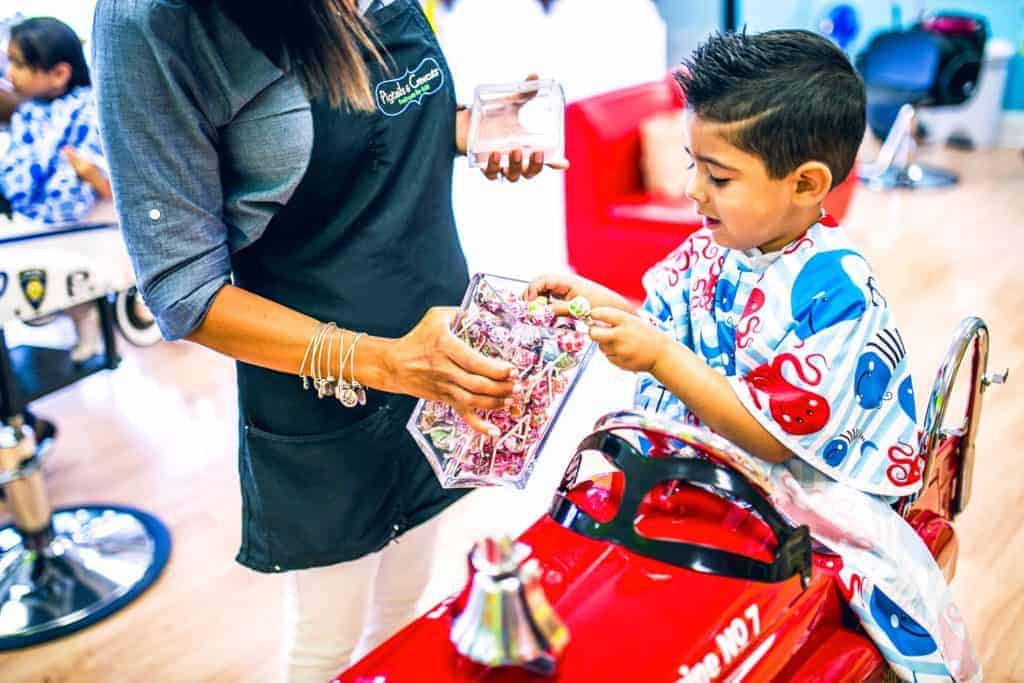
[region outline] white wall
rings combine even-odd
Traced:
[[[95,0],[3,0],[0,4],[0,19],[19,12],[27,17],[36,16],[53,16],[70,25],[83,40],[87,42],[90,37]]]

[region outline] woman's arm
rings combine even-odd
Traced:
[[[140,290],[167,339],[187,338],[246,363],[297,375],[306,347],[321,321],[229,284],[232,267],[225,221],[219,137],[222,99],[212,95],[218,90],[195,75],[208,69],[190,64],[180,54],[193,54],[188,4],[142,3],[129,7],[103,0],[98,3],[94,25],[96,89],[101,133],[124,235]],[[499,407],[512,393],[512,365],[480,357],[450,332],[452,310],[432,309],[411,332],[398,339],[362,338],[356,348],[356,379],[369,387],[450,402],[474,428],[490,428],[472,409]],[[305,135],[304,130],[290,129],[278,135]],[[349,346],[355,338],[352,332],[340,333]],[[333,372],[337,375],[337,360],[332,357]]]
[[[449,332],[455,309],[434,308],[430,310],[412,331],[398,339],[363,336],[356,346],[354,361],[355,379],[365,386],[391,393],[401,393],[451,403],[470,425],[481,431],[489,431],[491,426],[471,410],[500,408],[513,393],[512,365],[479,355]],[[246,363],[298,375],[310,341],[320,323],[315,319],[232,285],[224,285],[217,293],[205,318],[187,339]],[[355,331],[339,330],[332,348],[350,348],[356,336]],[[340,354],[333,352],[328,360],[329,375],[340,377]],[[347,365],[344,377],[350,379]]]

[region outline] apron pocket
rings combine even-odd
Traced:
[[[385,405],[368,416],[333,432],[295,436],[278,435],[251,425],[245,425],[244,448],[250,460],[255,496],[250,514],[256,526],[264,532],[272,563],[286,569],[344,561],[371,552],[387,542],[392,514],[397,505],[394,498],[397,475],[393,444],[404,429],[389,406]]]

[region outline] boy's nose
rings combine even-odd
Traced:
[[[699,205],[704,205],[707,201],[707,196],[700,181],[698,172],[692,172],[685,187],[685,193],[687,197]]]

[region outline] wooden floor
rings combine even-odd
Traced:
[[[280,680],[281,578],[249,572],[231,561],[240,528],[234,435],[234,390],[231,364],[199,348],[182,344],[164,344],[144,351],[125,349],[125,363],[115,372],[95,376],[37,404],[36,411],[57,420],[63,437],[47,473],[52,500],[58,505],[99,500],[139,506],[158,515],[171,527],[175,545],[169,568],[154,588],[125,610],[82,633],[42,646],[0,655],[0,680],[7,682],[245,681],[249,683]],[[1018,153],[1003,151],[970,154],[941,150],[928,156],[938,163],[959,169],[965,180],[954,189],[937,192],[876,194],[859,189],[845,224],[870,257],[889,302],[896,312],[911,352],[920,407],[954,328],[964,315],[981,315],[992,331],[992,369],[1010,368],[1010,383],[987,392],[978,445],[973,502],[959,522],[961,552],[955,591],[990,681],[1024,680],[1024,477],[1019,446],[1024,440],[1021,400],[1024,390],[1024,265],[1020,241],[1024,234],[1024,161]]]

